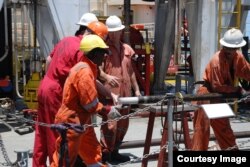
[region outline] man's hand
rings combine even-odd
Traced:
[[[135,90],[135,95],[136,97],[140,97],[141,95],[140,91],[138,89],[136,92]]]
[[[111,96],[113,101],[113,104],[116,105],[118,104],[118,101],[119,95],[117,95],[111,92]]]
[[[114,119],[118,118],[122,116],[119,112],[115,107],[116,106],[112,106],[111,109],[107,115],[108,119]]]
[[[119,86],[119,82],[120,78],[116,77],[117,76],[107,75],[106,80],[108,84],[112,87],[118,87]]]

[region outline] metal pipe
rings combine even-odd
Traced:
[[[32,55],[31,48],[31,27],[30,29],[31,25],[30,18],[29,16],[30,12],[30,3],[31,3],[30,1],[26,1],[26,6],[27,4],[26,9],[27,19],[28,33],[27,32],[28,36],[28,50],[30,61],[30,67],[28,68],[32,69],[31,64],[32,60],[32,56],[30,55]],[[32,73],[28,74],[31,75],[31,74]],[[31,73],[31,70],[30,71]]]
[[[176,61],[177,63],[178,64],[179,64],[180,48],[181,35],[179,34],[181,33],[180,28],[181,30],[180,21],[180,13],[181,9],[180,8],[180,4],[179,0],[177,0],[176,3],[176,9],[175,13],[176,11],[175,18],[176,20],[175,25],[176,29],[175,27],[175,38],[174,53],[174,61],[176,65]]]
[[[16,93],[19,98],[23,98],[24,97],[20,94],[19,90],[18,79],[18,62],[17,47],[17,23],[16,16],[17,18],[16,12],[17,14],[16,9],[16,4],[15,2],[13,6],[14,14],[14,19],[13,17],[14,23],[14,52],[15,68],[15,83]]]
[[[21,55],[22,59],[22,63],[23,79],[23,86],[26,85],[26,71],[25,58],[24,51],[25,47],[24,40],[24,33],[25,35],[24,31],[25,27],[24,18],[24,1],[22,1],[21,6],[21,20],[22,34],[21,43],[22,47],[21,45],[22,51],[22,57]]]
[[[35,53],[34,57],[35,56],[35,61],[37,61],[37,57],[36,56],[37,56],[36,51],[37,47],[36,49],[37,45],[36,41],[37,35],[37,0],[34,0],[34,40],[33,38],[34,42],[33,40],[34,44]]]
[[[148,96],[132,97],[124,97],[118,98],[118,103],[126,105],[131,104],[149,103],[152,103],[157,102],[163,99],[164,98],[166,97],[164,95],[160,95],[158,96]]]
[[[34,34],[33,39],[34,45],[33,50],[34,48],[33,53],[33,62],[34,60],[33,64],[34,62],[33,66],[34,70],[33,68],[33,72],[37,72],[40,70],[37,70],[37,66],[38,66],[37,64],[39,60],[38,57],[37,44],[36,39],[37,41],[36,37],[37,39],[37,0],[34,0],[33,4],[34,10],[34,22],[33,26]]]
[[[165,95],[151,96],[131,97],[124,97],[118,98],[118,102],[121,104],[127,105],[130,104],[151,103],[155,103],[160,101],[160,100],[172,98],[173,95],[175,95],[170,93]],[[213,93],[207,93],[209,94],[199,95],[193,95],[189,94],[185,95],[181,95],[184,97],[180,98],[185,101],[189,101],[204,100],[218,99],[235,98],[239,98],[242,96],[236,93],[225,94]]]
[[[103,11],[104,11],[103,15],[106,16],[108,15],[108,7],[107,0],[103,0]]]
[[[7,56],[9,52],[9,46],[8,42],[9,44],[8,37],[8,29],[7,14],[7,0],[4,0],[4,17],[5,31],[5,52],[3,56],[1,57],[0,58],[0,62],[2,62]]]
[[[167,113],[168,111],[168,146],[167,144],[168,148],[168,165],[169,167],[173,167],[173,144],[174,146],[173,137],[173,108],[174,100],[173,98],[169,100],[168,109]]]
[[[130,11],[131,1],[129,0],[124,0],[124,15],[125,21],[124,19],[125,24],[124,39],[125,43],[130,44],[130,38],[129,40],[130,34],[129,30],[130,28]]]

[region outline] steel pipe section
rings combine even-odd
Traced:
[[[189,94],[185,95],[180,95],[182,96],[181,98],[174,95],[175,94],[170,94],[154,96],[150,96],[132,97],[122,97],[118,98],[118,102],[119,104],[128,105],[133,104],[150,103],[155,103],[165,99],[171,99],[176,98],[184,101],[188,101],[205,100],[218,99],[235,98],[241,98],[241,95],[239,94],[234,93],[230,94],[208,93],[210,94],[198,95],[193,95]]]

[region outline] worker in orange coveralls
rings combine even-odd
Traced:
[[[106,23],[109,33],[108,32],[107,43],[111,52],[110,56],[106,57],[105,61],[101,68],[100,80],[102,81],[105,87],[121,97],[125,97],[132,96],[132,87],[136,96],[141,96],[138,84],[132,66],[131,62],[131,58],[135,53],[133,49],[128,45],[121,42],[122,31],[125,27],[121,22],[120,18],[116,16],[111,16],[107,18]],[[119,154],[118,149],[127,131],[129,124],[129,119],[123,119],[116,122],[106,124],[101,127],[101,142],[103,149],[103,161],[114,161],[125,162],[131,159],[127,156]],[[118,111],[123,115],[127,115],[131,111],[129,106]],[[107,121],[107,118],[103,117],[103,121]]]
[[[205,84],[198,89],[198,94],[205,94],[213,92],[220,93],[241,93],[242,88],[238,86],[234,86],[234,81],[235,77],[243,78],[250,81],[250,65],[239,50],[239,48],[243,47],[246,43],[240,30],[233,28],[225,32],[224,37],[220,40],[220,44],[223,46],[221,50],[216,53],[215,54],[210,61],[207,66],[203,77]],[[209,120],[202,109],[198,109],[195,113],[194,122],[194,126],[193,145],[192,150],[207,150],[208,148],[210,132],[210,124],[212,127],[219,145],[222,150],[228,149],[229,150],[238,150],[236,143],[236,139],[231,128],[230,123],[228,118],[224,118],[214,119]],[[211,100],[210,103],[217,103],[222,101]],[[200,104],[204,104],[204,101],[197,103]],[[205,103],[209,102],[207,101]]]
[[[96,80],[98,73],[98,67],[102,62],[106,53],[108,53],[108,47],[100,37],[96,35],[86,35],[82,40],[80,44],[80,50],[84,52],[85,56],[82,57],[82,61],[78,63],[71,69],[63,90],[63,98],[61,107],[56,115],[55,122],[56,124],[65,123],[69,123],[77,125],[82,125],[91,124],[91,119],[92,115],[98,113],[102,115],[107,115],[108,119],[113,119],[121,116],[114,106],[108,106],[104,107],[98,100],[98,95],[96,87]],[[73,167],[75,161],[78,154],[84,161],[87,167],[97,167],[106,166],[101,163],[102,154],[101,156],[101,147],[99,142],[97,139],[93,126],[84,129],[86,130],[82,133],[78,133],[77,131],[70,129],[67,130],[67,135],[69,158],[69,162],[71,167]],[[59,167],[59,158],[63,155],[59,154],[60,150],[60,145],[62,139],[60,135],[56,142],[56,150],[53,156],[53,161],[50,167]],[[65,166],[65,160],[62,165]]]
[[[46,74],[39,87],[38,92],[38,122],[50,124],[54,123],[55,115],[61,105],[63,88],[66,78],[68,75],[69,71],[74,65],[80,61],[82,57],[82,53],[79,49],[80,42],[83,37],[87,34],[91,33],[95,33],[101,37],[106,38],[108,32],[106,27],[104,23],[97,22],[97,18],[94,14],[90,13],[85,13],[77,24],[79,25],[79,29],[74,36],[66,37],[59,42],[55,47],[47,59],[47,70]],[[50,163],[52,160],[52,156],[55,149],[55,141],[57,137],[57,133],[49,128],[40,126],[36,126],[35,135],[34,147],[33,152],[33,167],[46,167],[47,157],[49,157]],[[92,25],[89,27],[87,26]]]

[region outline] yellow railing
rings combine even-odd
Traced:
[[[220,45],[219,40],[221,39],[223,32],[230,28],[236,28],[240,29],[241,17],[241,0],[218,0],[218,45],[217,45],[219,50],[220,49]],[[228,19],[232,20],[233,17],[235,17],[235,19],[232,23],[230,22],[229,26],[223,25],[222,24],[223,19]],[[223,7],[227,5],[227,7],[230,2],[231,4],[231,8],[227,9],[223,9]]]

